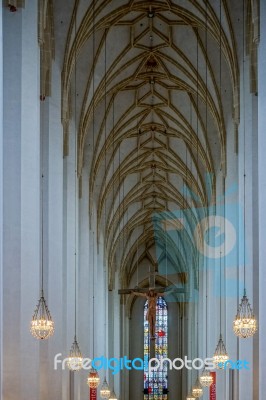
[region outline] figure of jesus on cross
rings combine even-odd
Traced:
[[[150,330],[150,337],[153,341],[154,340],[156,339],[155,335],[156,319],[156,307],[157,303],[158,293],[155,292],[154,288],[149,288],[148,292],[144,293],[132,291],[133,294],[137,296],[146,297],[148,302],[148,307],[146,315],[146,320],[148,321]],[[163,293],[159,295],[163,296]]]
[[[160,287],[156,288],[154,286],[147,289],[142,288],[128,289],[123,289],[118,291],[119,295],[129,294],[133,294],[137,296],[145,297],[148,302],[148,308],[146,316],[146,320],[147,320],[149,324],[150,334],[150,339],[156,339],[155,335],[156,321],[156,312],[157,300],[159,296],[164,297],[172,293],[177,294],[184,293],[184,289],[180,288],[172,287],[170,290],[164,287]]]

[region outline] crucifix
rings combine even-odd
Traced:
[[[137,287],[133,289],[123,289],[118,291],[119,295],[132,294],[137,296],[146,297],[148,304],[148,308],[146,316],[146,320],[148,321],[150,330],[150,339],[155,341],[156,337],[155,335],[156,319],[156,310],[157,298],[160,296],[164,297],[170,294],[176,294],[185,293],[184,288],[171,288],[170,290],[164,287],[155,287],[155,272],[150,277],[149,288],[139,288]],[[153,282],[151,284],[151,277]]]

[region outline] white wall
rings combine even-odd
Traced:
[[[13,399],[18,398],[24,399],[32,397],[32,392],[36,393],[35,399],[39,399],[39,346],[29,333],[29,323],[39,296],[40,237],[39,232],[40,221],[39,182],[40,167],[39,150],[40,145],[39,124],[39,104],[38,100],[39,92],[38,82],[39,50],[35,38],[37,34],[37,25],[33,23],[36,19],[37,11],[36,3],[26,10],[11,14],[7,8],[3,8],[3,22],[4,34],[3,39],[4,73],[3,158],[3,187],[4,191],[3,200],[3,276],[2,289],[4,314],[3,315],[3,368],[2,372],[3,384],[3,398]],[[28,383],[29,376],[31,376],[31,384]]]
[[[62,353],[62,357],[67,357],[74,338],[74,257],[75,247],[74,228],[77,224],[78,313],[77,336],[83,356],[92,357],[92,263],[90,243],[88,195],[88,174],[83,176],[83,188],[84,196],[76,201],[77,214],[75,215],[75,183],[74,146],[75,134],[75,125],[73,120],[70,127],[70,155],[63,160],[63,138],[61,120],[61,72],[60,57],[56,55],[52,73],[52,96],[41,103],[44,117],[43,130],[43,148],[41,142],[40,121],[39,76],[39,53],[37,29],[37,1],[30,6],[26,3],[25,9],[10,14],[7,8],[3,8],[4,37],[2,41],[4,56],[4,99],[3,134],[0,145],[3,162],[1,196],[3,203],[3,221],[0,239],[3,238],[3,251],[0,264],[1,303],[0,316],[3,320],[1,335],[0,359],[3,364],[1,371],[1,387],[3,399],[28,399],[61,398],[65,400],[73,399],[73,384],[75,389],[75,399],[80,399],[88,396],[87,372],[73,375],[71,379],[69,371],[53,370],[53,359],[56,353]],[[52,316],[55,322],[55,335],[47,341],[39,342],[29,333],[29,324],[39,296],[40,272],[40,208],[41,204],[40,191],[41,153],[44,157],[44,280],[45,297]],[[102,355],[104,339],[104,292],[106,288],[102,256],[95,251],[95,314],[96,318],[95,335],[95,355]],[[108,323],[106,328],[108,336]]]

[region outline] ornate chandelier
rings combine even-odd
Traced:
[[[97,371],[93,368],[92,368],[88,376],[87,383],[90,388],[94,389],[98,387],[100,382],[100,378]]]
[[[244,293],[235,318],[233,322],[233,330],[236,336],[240,337],[241,338],[248,338],[253,336],[257,330],[257,321],[254,315],[246,294],[246,290],[245,288]]]
[[[200,381],[201,386],[206,387],[210,387],[213,382],[213,378],[211,374],[210,375],[210,371],[204,368],[204,369],[199,379]]]
[[[199,380],[198,378],[195,384],[192,389],[192,395],[196,398],[200,398],[203,394],[203,390]]]
[[[222,339],[222,335],[220,333],[220,337],[213,357],[213,361],[217,369],[224,369],[225,364],[229,359],[229,357],[226,350],[225,345]]]
[[[246,128],[245,109],[246,105],[245,96],[245,58],[246,56],[244,51],[243,56],[242,64],[243,86],[243,95],[244,93],[243,102],[243,128],[244,150],[243,148],[244,156],[243,175],[244,197],[244,244],[243,248],[244,266],[244,294],[239,305],[236,316],[233,322],[233,328],[234,334],[240,338],[245,339],[253,336],[257,330],[257,321],[253,313],[253,311],[246,295],[246,251],[245,247],[246,241]],[[245,39],[245,25],[243,22],[243,36]],[[243,6],[243,21],[245,16],[245,11]]]
[[[100,394],[101,398],[105,399],[109,399],[110,397],[110,393],[111,395],[110,391],[109,386],[106,380],[106,378],[105,378],[101,388],[100,390]]]
[[[118,400],[116,395],[114,391],[112,391],[112,393],[109,399],[110,400]]]
[[[41,180],[41,292],[40,290],[41,295],[31,321],[30,324],[30,331],[33,336],[38,339],[47,339],[53,335],[54,331],[54,323],[44,297],[44,262],[43,239],[43,222],[44,218],[43,217],[43,185],[44,175],[42,171]],[[41,129],[42,127],[43,115],[43,111],[41,111]],[[44,147],[42,142],[42,144],[42,150]],[[42,132],[42,137],[44,136]],[[43,171],[43,164],[42,169]]]
[[[74,341],[70,350],[69,356],[67,360],[67,365],[70,370],[75,371],[79,371],[82,367],[83,362],[83,358],[75,335],[74,337]]]
[[[44,297],[43,290],[41,290],[41,296],[35,311],[34,312],[31,322],[30,331],[35,338],[43,340],[43,339],[47,339],[54,334],[54,323],[48,308]]]
[[[75,132],[74,141],[74,173],[75,181],[74,202],[74,265],[74,340],[72,345],[70,349],[69,356],[67,360],[67,364],[68,368],[72,371],[80,371],[83,366],[83,357],[78,344],[77,339],[77,275],[78,271],[77,264],[77,204],[77,172],[78,168],[77,166],[78,162],[77,155],[78,131],[76,126],[77,116],[77,105],[75,100],[74,107]],[[77,92],[77,83],[76,79],[77,73],[77,49],[75,45],[74,52],[75,57],[74,74],[75,79],[74,82],[74,90],[75,98],[76,100]],[[74,28],[75,34],[75,38],[77,34],[77,17],[75,14]]]

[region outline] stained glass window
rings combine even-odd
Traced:
[[[144,400],[167,400],[167,389],[168,385],[167,378],[167,363],[159,367],[157,371],[154,371],[149,375],[147,362],[145,363],[144,372]],[[168,314],[167,305],[163,297],[157,297],[156,314],[156,326],[155,333],[156,331],[155,348],[155,357],[159,360],[168,356]],[[153,345],[153,339],[151,342],[150,339],[149,324],[146,318],[148,307],[148,301],[146,301],[144,308],[144,359],[149,361],[150,355],[150,346]]]

